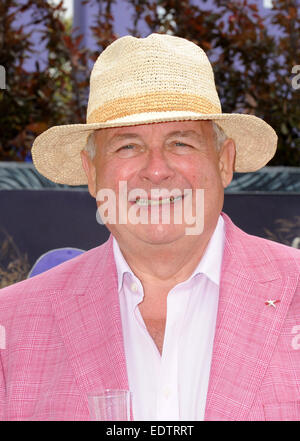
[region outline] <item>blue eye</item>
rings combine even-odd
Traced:
[[[141,146],[140,146],[136,144],[127,144],[120,147],[116,150],[116,154],[120,157],[125,158],[130,158],[135,156],[141,153]]]
[[[174,146],[177,147],[192,148],[193,148],[192,146],[183,142],[176,142],[175,141]]]
[[[124,145],[126,146],[122,146],[119,150],[121,149],[130,150],[128,149],[132,149],[135,147],[132,145]]]
[[[181,141],[174,141],[170,143],[169,148],[171,152],[172,150],[174,154],[176,154],[180,155],[189,154],[193,152],[194,147],[191,145]]]

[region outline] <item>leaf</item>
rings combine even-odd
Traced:
[[[283,121],[281,124],[281,132],[285,135],[287,135],[289,132],[287,127],[285,123]]]
[[[251,106],[253,107],[257,107],[257,102],[253,97],[251,94],[246,92],[245,97],[246,102]]]

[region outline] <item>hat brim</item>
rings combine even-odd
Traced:
[[[195,120],[213,120],[223,129],[227,136],[235,141],[236,149],[236,154],[234,172],[253,172],[265,166],[275,154],[277,145],[277,135],[273,128],[263,120],[253,115],[237,114],[200,114],[192,112],[179,111],[165,112],[142,113],[108,121],[103,123],[65,125],[52,127],[37,137],[33,143],[32,152],[33,163],[39,172],[47,178],[56,183],[71,185],[87,185],[87,179],[81,163],[80,151],[85,148],[88,137],[92,131],[99,129],[147,124],[161,122]]]

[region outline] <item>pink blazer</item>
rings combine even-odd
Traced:
[[[113,256],[112,237],[103,245],[95,248],[45,273],[1,290],[0,297],[0,420],[89,420],[87,396],[90,391],[106,388],[127,389],[128,385],[117,289],[117,277]],[[221,279],[220,297],[205,417],[206,420],[300,420],[300,251],[289,247],[246,234],[234,225],[227,215],[221,213],[225,221],[226,236]],[[266,300],[277,300],[276,307],[265,305]]]

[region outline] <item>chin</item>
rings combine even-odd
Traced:
[[[181,225],[167,225],[159,224],[157,225],[140,225],[134,226],[134,230],[133,233],[135,237],[149,244],[157,245],[168,244],[172,243],[180,239],[185,236],[185,226]]]

